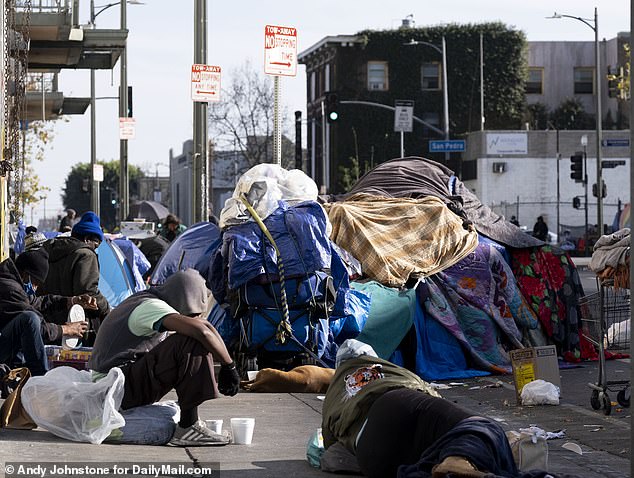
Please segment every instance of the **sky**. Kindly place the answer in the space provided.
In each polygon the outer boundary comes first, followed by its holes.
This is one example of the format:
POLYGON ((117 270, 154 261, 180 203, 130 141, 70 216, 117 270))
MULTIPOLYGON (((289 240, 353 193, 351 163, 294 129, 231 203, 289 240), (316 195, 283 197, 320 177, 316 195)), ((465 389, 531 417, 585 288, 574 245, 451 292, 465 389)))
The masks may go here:
MULTIPOLYGON (((305 0, 241 0, 232 2, 208 0, 208 64, 222 67, 222 84, 228 84, 232 71, 250 60, 254 68, 263 68, 264 46, 264 28, 266 24, 295 27, 298 33, 298 52, 305 50, 326 36, 353 33, 366 29, 397 29, 402 19, 411 14, 419 27, 453 23, 461 24, 500 21, 525 33, 529 41, 594 41, 593 30, 573 19, 544 19, 555 12, 587 18, 593 18, 594 6, 598 6, 600 38, 612 39, 618 32, 629 31, 630 6, 628 0, 591 1, 587 0, 445 0, 441 2, 426 0, 324 0, 309 2, 305 0)), ((169 149, 179 155, 183 142, 192 136, 192 103, 190 97, 190 73, 193 60, 193 0, 143 0, 145 5, 127 5, 128 43, 128 84, 133 86, 133 111, 136 122, 136 139, 128 141, 129 162, 140 167, 148 174, 168 175, 169 149)), ((24 212, 28 221, 33 216, 35 225, 40 217, 60 214, 63 207, 61 197, 64 181, 74 163, 90 162, 90 113, 80 116, 67 116, 68 121, 56 121, 54 138, 47 149, 44 161, 35 165, 42 184, 50 188, 45 207, 43 202, 24 212)), ((118 102, 111 99, 98 99, 96 103, 97 127, 97 159, 107 161, 119 158, 118 118, 118 102)), ((299 65, 296 78, 282 78, 282 101, 289 112, 306 109, 306 83, 305 66, 299 65)), ((90 97, 89 71, 63 70, 59 77, 59 88, 68 97, 90 97)), ((116 96, 119 82, 119 64, 113 70, 96 71, 96 94, 97 98, 116 96)), ((96 28, 118 28, 120 7, 116 5, 100 13, 96 20, 96 28)), ((90 12, 88 0, 81 0, 80 23, 87 24, 90 12)), ((98 6, 112 2, 95 1, 98 6)))

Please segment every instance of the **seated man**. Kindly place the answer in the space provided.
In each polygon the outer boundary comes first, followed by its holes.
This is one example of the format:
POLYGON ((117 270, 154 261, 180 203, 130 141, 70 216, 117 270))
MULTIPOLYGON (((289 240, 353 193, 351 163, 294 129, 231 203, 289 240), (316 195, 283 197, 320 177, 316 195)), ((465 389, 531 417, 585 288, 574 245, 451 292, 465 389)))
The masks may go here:
POLYGON ((171 275, 164 284, 132 295, 110 312, 98 331, 89 365, 97 380, 114 367, 120 367, 125 377, 124 395, 120 408, 125 409, 151 404, 159 400, 174 387, 182 414, 170 445, 179 446, 223 445, 228 443, 228 438, 212 432, 198 416, 197 407, 207 400, 217 398, 219 392, 233 397, 238 391, 240 378, 222 339, 214 327, 197 317, 206 311, 208 292, 204 280, 196 270, 190 269, 171 275), (217 386, 213 368, 214 359, 222 363, 217 386), (177 332, 168 336, 167 331, 177 332))
MULTIPOLYGON (((371 347, 356 340, 347 340, 337 353, 337 369, 327 392, 323 407, 322 432, 326 449, 338 441, 356 457, 360 468, 365 476, 386 478, 463 477, 522 477, 515 464, 504 430, 494 421, 478 416, 442 398, 425 382, 409 371, 377 357, 371 347)), ((531 478, 550 476, 545 472, 531 471, 531 478)))
MULTIPOLYGON (((106 316, 109 311, 109 304, 98 288, 100 275, 98 257, 94 251, 104 239, 99 217, 91 210, 82 215, 81 219, 73 226, 71 237, 60 236, 45 242, 44 247, 49 255, 49 262, 50 270, 41 291, 42 294, 54 294, 68 296, 72 296, 88 294, 96 299, 97 308, 87 314, 92 330, 97 330, 101 319, 106 316)), ((65 317, 57 315, 51 318, 52 322, 61 323, 65 322, 65 317)))
POLYGON ((23 361, 33 375, 43 375, 47 370, 47 361, 44 344, 59 341, 63 335, 71 337, 81 337, 87 328, 87 322, 78 322, 60 325, 48 322, 44 319, 49 313, 58 312, 66 313, 72 305, 79 304, 86 308, 97 308, 94 299, 88 296, 65 297, 61 296, 49 296, 36 297, 35 292, 45 279, 48 271, 48 256, 44 249, 21 253, 14 263, 10 258, 0 263, 0 339, 0 361, 17 367, 23 361))

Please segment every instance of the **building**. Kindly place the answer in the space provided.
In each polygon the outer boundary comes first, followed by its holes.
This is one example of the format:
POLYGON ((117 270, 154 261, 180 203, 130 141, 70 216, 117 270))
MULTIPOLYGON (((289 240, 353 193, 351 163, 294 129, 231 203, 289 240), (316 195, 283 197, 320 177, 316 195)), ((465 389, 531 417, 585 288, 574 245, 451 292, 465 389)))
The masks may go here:
MULTIPOLYGON (((595 114, 594 42, 525 42, 522 35, 499 24, 465 26, 461 35, 456 35, 457 26, 361 32, 355 35, 328 36, 303 51, 298 58, 307 68, 308 173, 330 192, 342 192, 346 189, 340 180, 354 157, 363 170, 400 155, 400 134, 394 131, 394 112, 389 110, 397 100, 414 100, 414 130, 404 135, 405 155, 423 156, 443 162, 460 173, 460 154, 452 153, 447 155, 430 152, 429 141, 443 139, 443 77, 440 39, 445 36, 449 109, 449 131, 452 138, 462 138, 470 132, 480 130, 479 36, 483 37, 484 113, 486 130, 523 130, 526 122, 525 104, 542 103, 546 109, 553 110, 569 97, 579 98, 593 123, 595 114), (339 119, 331 124, 321 116, 327 92, 336 92, 339 100, 339 119)), ((629 127, 628 102, 608 97, 607 81, 603 81, 601 90, 603 123, 607 129, 629 127)), ((615 38, 600 43, 601 61, 606 74, 609 65, 614 69, 625 64, 624 44, 628 41, 627 35, 620 34, 615 38)))
MULTIPOLYGON (((514 215, 524 225, 531 229, 537 217, 542 215, 552 232, 571 230, 578 238, 585 225, 585 184, 571 179, 571 156, 585 150, 588 182, 588 223, 592 230, 597 222, 597 198, 592 195, 592 185, 596 183, 596 151, 594 139, 595 131, 487 131, 469 133, 462 168, 462 178, 466 186, 476 193, 482 203, 508 218, 514 215), (579 198, 579 208, 573 207, 574 197, 579 198), (587 146, 582 146, 585 135, 587 146)), ((603 200, 603 223, 610 226, 616 213, 622 204, 630 201, 630 163, 629 130, 604 131, 604 137, 602 177, 606 185, 607 195, 603 200)))

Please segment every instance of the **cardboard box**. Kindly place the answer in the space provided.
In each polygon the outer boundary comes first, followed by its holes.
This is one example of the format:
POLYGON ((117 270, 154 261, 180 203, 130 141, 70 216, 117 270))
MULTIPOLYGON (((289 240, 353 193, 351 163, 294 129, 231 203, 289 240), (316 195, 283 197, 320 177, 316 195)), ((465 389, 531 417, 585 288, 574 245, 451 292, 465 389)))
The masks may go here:
POLYGON ((510 353, 517 399, 520 404, 520 394, 523 386, 532 381, 539 379, 549 382, 560 388, 561 386, 558 362, 556 348, 553 344, 549 346, 545 346, 515 350, 510 353))

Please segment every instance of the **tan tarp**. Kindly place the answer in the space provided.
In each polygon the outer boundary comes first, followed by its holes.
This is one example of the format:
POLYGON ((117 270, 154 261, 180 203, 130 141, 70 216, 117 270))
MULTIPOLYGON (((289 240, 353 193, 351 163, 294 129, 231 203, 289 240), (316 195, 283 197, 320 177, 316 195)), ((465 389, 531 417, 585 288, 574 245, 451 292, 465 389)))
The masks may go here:
POLYGON ((419 278, 434 274, 458 262, 476 248, 478 241, 477 234, 471 225, 467 230, 463 226, 463 220, 454 213, 439 199, 431 196, 419 199, 399 198, 388 198, 356 193, 345 201, 325 204, 333 228, 331 239, 340 246, 352 253, 362 264, 364 274, 385 285, 392 287, 402 287, 410 277, 419 278))

